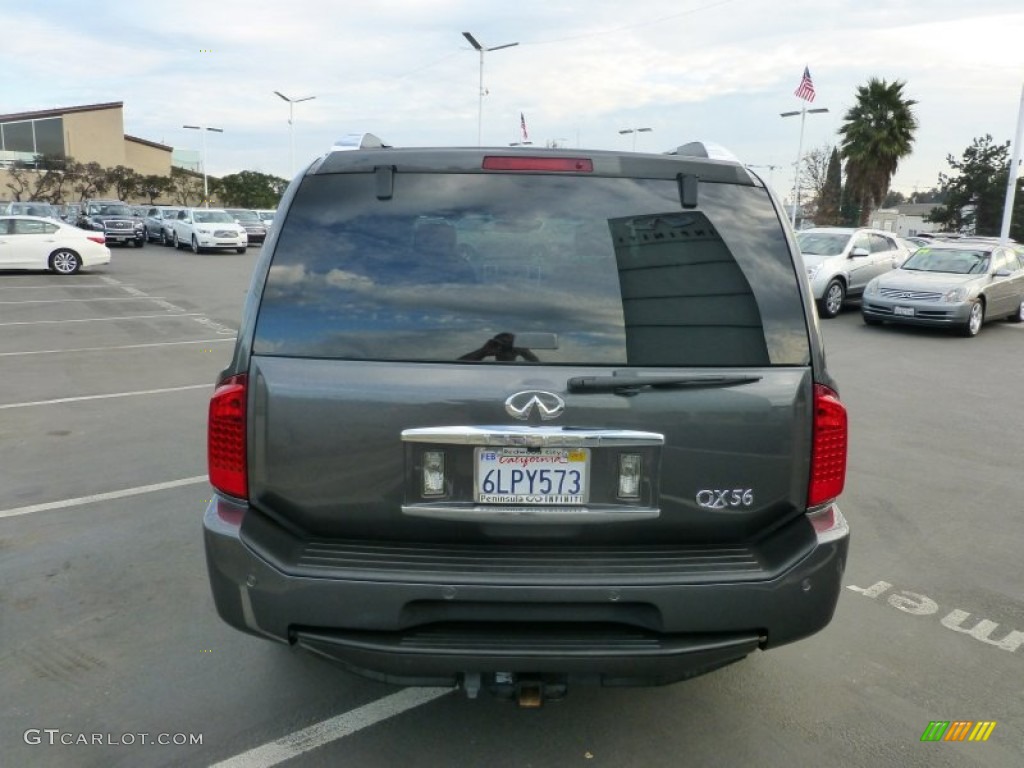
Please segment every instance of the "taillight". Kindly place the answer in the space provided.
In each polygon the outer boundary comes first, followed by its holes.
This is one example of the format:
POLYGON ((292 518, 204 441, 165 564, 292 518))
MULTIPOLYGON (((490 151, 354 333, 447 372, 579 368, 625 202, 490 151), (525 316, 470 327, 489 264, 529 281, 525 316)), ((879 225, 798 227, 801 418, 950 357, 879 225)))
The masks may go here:
POLYGON ((246 448, 246 409, 247 375, 239 374, 224 381, 215 391, 210 400, 208 424, 208 472, 211 485, 228 495, 243 499, 248 499, 246 448))
POLYGON ((833 500, 842 492, 845 482, 847 458, 848 434, 847 411, 835 392, 817 383, 814 389, 814 411, 810 481, 808 491, 808 506, 813 508, 833 500))
POLYGON ((485 170, 512 171, 542 171, 565 172, 581 172, 588 173, 593 171, 593 161, 587 158, 547 157, 512 156, 484 156, 482 167, 485 170))
POLYGON ((98 235, 90 234, 86 236, 88 240, 96 243, 101 245, 105 245, 105 235, 101 234, 98 235))

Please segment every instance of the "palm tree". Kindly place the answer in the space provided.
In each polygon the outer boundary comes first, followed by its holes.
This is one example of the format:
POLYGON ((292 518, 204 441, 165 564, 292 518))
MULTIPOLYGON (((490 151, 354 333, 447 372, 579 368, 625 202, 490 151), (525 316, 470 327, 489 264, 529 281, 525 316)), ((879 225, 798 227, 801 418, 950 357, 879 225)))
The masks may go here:
POLYGON ((841 151, 846 163, 846 195, 859 211, 860 226, 866 224, 870 214, 885 198, 900 160, 911 153, 918 122, 911 107, 918 102, 903 97, 904 82, 896 81, 889 83, 882 79, 872 78, 867 85, 858 87, 855 105, 846 112, 843 125, 839 131, 842 137, 841 151))

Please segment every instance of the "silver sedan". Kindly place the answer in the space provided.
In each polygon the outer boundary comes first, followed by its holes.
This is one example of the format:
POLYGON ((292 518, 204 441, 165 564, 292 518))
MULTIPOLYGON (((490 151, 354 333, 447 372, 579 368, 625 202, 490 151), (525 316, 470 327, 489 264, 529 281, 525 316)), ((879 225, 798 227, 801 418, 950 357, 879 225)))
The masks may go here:
POLYGON ((939 243, 920 248, 899 268, 873 279, 865 288, 861 310, 864 322, 869 325, 879 325, 886 321, 917 325, 947 327, 969 337, 977 336, 986 321, 1005 318, 1013 322, 1024 321, 1024 267, 1018 254, 1013 248, 989 242, 956 241, 939 243))

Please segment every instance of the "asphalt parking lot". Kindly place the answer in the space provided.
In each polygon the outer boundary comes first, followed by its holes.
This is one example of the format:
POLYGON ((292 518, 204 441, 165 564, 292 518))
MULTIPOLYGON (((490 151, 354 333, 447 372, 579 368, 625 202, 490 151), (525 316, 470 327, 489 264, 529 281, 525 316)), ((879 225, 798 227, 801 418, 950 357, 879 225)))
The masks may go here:
POLYGON ((445 690, 398 688, 352 676, 317 659, 230 630, 215 614, 207 584, 200 521, 210 492, 205 477, 205 410, 216 374, 226 364, 258 247, 245 254, 192 254, 151 245, 141 249, 114 248, 112 264, 73 277, 0 272, 0 687, 6 699, 0 718, 1 764, 15 766, 337 765, 380 766, 676 766, 681 765, 1006 766, 1024 763, 1024 568, 1024 499, 1020 479, 1024 421, 1018 390, 1024 380, 1024 326, 995 322, 971 340, 922 329, 863 326, 855 306, 823 324, 830 364, 851 417, 850 474, 841 506, 854 531, 844 591, 833 623, 820 634, 687 683, 660 689, 577 689, 536 711, 445 690), (930 721, 995 722, 986 742, 921 742, 930 721))

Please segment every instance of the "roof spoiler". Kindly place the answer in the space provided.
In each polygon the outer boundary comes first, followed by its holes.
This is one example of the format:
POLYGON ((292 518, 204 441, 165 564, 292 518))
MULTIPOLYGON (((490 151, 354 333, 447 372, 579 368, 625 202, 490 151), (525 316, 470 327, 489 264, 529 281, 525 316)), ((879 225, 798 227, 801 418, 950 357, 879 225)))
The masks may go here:
POLYGON ((364 149, 374 149, 389 148, 389 145, 384 144, 382 140, 374 134, 366 132, 348 133, 336 141, 330 151, 342 151, 364 149))
POLYGON ((698 141, 694 141, 679 146, 674 150, 670 150, 664 154, 707 158, 715 160, 722 160, 740 163, 739 159, 730 151, 721 145, 710 142, 698 141))

